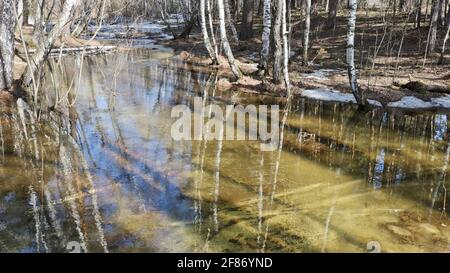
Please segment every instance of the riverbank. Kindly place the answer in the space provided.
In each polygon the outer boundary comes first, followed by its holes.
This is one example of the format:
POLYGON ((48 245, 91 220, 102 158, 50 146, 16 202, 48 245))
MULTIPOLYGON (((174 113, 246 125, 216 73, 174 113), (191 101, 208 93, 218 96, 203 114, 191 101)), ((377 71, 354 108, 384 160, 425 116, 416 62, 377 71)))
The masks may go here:
MULTIPOLYGON (((389 39, 403 38, 402 46, 382 42, 383 25, 370 24, 374 17, 382 15, 371 12, 370 17, 362 12, 358 16, 358 23, 356 37, 358 76, 358 83, 373 105, 394 108, 423 109, 450 108, 450 54, 444 54, 443 64, 437 64, 440 56, 437 52, 425 55, 416 53, 425 50, 424 43, 427 39, 427 27, 418 29, 406 23, 403 15, 398 18, 403 27, 391 31, 389 39), (411 83, 421 83, 418 88, 408 88, 411 83)), ((345 61, 346 57, 346 16, 338 17, 335 30, 326 30, 324 24, 326 20, 325 15, 318 15, 313 19, 311 29, 315 30, 312 36, 308 67, 302 66, 302 24, 303 16, 293 13, 293 25, 291 39, 291 57, 289 66, 292 89, 296 95, 321 100, 343 102, 354 102, 348 80, 345 61)), ((233 82, 233 76, 225 59, 221 56, 219 65, 212 68, 200 33, 193 33, 189 39, 165 40, 160 43, 174 49, 180 58, 192 65, 189 69, 202 70, 206 67, 216 69, 220 75, 219 88, 226 90, 261 93, 278 96, 286 93, 283 87, 270 84, 270 77, 265 81, 256 74, 261 45, 260 32, 263 23, 258 19, 254 22, 255 38, 237 43, 230 41, 234 56, 246 76, 237 82, 233 82)))
MULTIPOLYGON (((375 107, 398 108, 423 110, 428 109, 450 109, 450 96, 445 93, 422 91, 418 92, 401 87, 412 81, 417 81, 426 85, 450 88, 450 74, 445 66, 440 69, 412 69, 398 72, 394 79, 389 75, 381 75, 379 70, 372 73, 376 77, 371 79, 367 74, 360 75, 359 82, 361 88, 363 88, 370 104, 375 107)), ((276 96, 285 96, 285 88, 270 83, 270 79, 264 80, 257 75, 257 65, 258 55, 251 53, 256 51, 261 41, 254 39, 250 42, 241 42, 241 45, 234 45, 234 52, 239 66, 246 76, 235 82, 225 56, 220 56, 219 60, 220 64, 213 67, 203 48, 202 38, 196 35, 187 40, 177 40, 163 41, 164 45, 174 48, 178 54, 177 57, 190 64, 189 69, 203 72, 206 68, 214 69, 219 75, 218 88, 222 90, 236 91, 276 96)), ((290 74, 293 92, 297 96, 324 101, 348 103, 356 103, 349 86, 346 69, 339 69, 325 63, 314 65, 307 68, 298 65, 299 61, 291 61, 290 68, 290 74)))
MULTIPOLYGON (((205 72, 217 71, 219 78, 217 86, 222 91, 244 92, 278 97, 287 95, 284 86, 272 84, 270 78, 264 79, 259 76, 257 66, 261 44, 260 38, 230 44, 239 66, 245 75, 242 79, 235 81, 225 57, 219 56, 220 65, 212 66, 204 46, 202 36, 197 32, 193 32, 188 39, 171 39, 163 25, 156 23, 143 23, 129 26, 116 25, 103 27, 96 39, 91 40, 68 37, 63 41, 57 40, 51 54, 58 56, 74 53, 93 54, 102 53, 119 49, 130 50, 134 45, 121 45, 120 41, 149 41, 157 47, 164 47, 173 49, 177 58, 190 65, 179 68, 205 72), (118 39, 117 35, 127 37, 118 39)), ((368 67, 371 59, 362 57, 359 62, 364 69, 359 69, 359 84, 364 91, 371 105, 375 107, 397 108, 418 110, 439 109, 450 109, 450 95, 429 90, 410 90, 404 86, 410 82, 419 82, 427 86, 434 86, 445 91, 450 88, 450 56, 446 55, 444 59, 444 65, 435 65, 437 56, 431 55, 422 68, 420 56, 411 56, 406 53, 400 58, 388 58, 381 55, 368 67)), ((345 68, 345 42, 341 39, 345 28, 339 24, 334 33, 322 34, 328 37, 314 37, 310 52, 311 64, 307 67, 301 66, 301 36, 298 29, 294 27, 291 46, 292 56, 289 69, 292 87, 295 96, 330 102, 357 103, 351 93, 345 68)), ((17 41, 16 47, 18 53, 15 59, 14 79, 19 79, 26 66, 26 56, 21 41, 17 41)), ((25 28, 24 33, 27 44, 32 40, 32 31, 25 28)), ((406 42, 412 42, 410 35, 406 35, 406 42)), ((32 46, 28 54, 33 52, 32 46)), ((364 56, 364 52, 360 52, 360 56, 364 56)), ((364 25, 363 18, 360 24, 364 25)))

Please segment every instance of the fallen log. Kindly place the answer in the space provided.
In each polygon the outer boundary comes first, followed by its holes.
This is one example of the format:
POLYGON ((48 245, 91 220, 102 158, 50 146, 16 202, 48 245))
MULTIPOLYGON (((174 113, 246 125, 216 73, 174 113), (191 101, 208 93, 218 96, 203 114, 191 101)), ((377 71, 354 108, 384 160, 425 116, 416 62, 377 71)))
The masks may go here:
POLYGON ((395 83, 393 84, 396 86, 398 86, 404 89, 408 89, 408 90, 420 93, 430 92, 435 93, 441 93, 450 94, 450 85, 446 85, 428 84, 418 81, 411 81, 405 84, 395 83))
MULTIPOLYGON (((84 46, 80 47, 72 47, 54 48, 50 51, 50 55, 58 55, 62 54, 65 55, 83 52, 86 54, 91 54, 102 53, 112 51, 117 49, 117 47, 115 46, 84 46)), ((27 54, 34 54, 35 51, 36 53, 36 49, 29 49, 27 54)), ((25 52, 20 51, 22 50, 17 50, 19 55, 25 55, 25 52)))

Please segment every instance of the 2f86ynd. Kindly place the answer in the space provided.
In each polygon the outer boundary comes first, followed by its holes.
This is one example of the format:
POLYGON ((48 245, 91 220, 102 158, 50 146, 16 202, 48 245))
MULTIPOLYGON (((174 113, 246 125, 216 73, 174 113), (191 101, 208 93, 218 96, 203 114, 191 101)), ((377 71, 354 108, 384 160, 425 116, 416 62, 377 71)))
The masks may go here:
POLYGON ((271 258, 222 258, 222 263, 221 267, 224 268, 271 268, 273 263, 271 258))

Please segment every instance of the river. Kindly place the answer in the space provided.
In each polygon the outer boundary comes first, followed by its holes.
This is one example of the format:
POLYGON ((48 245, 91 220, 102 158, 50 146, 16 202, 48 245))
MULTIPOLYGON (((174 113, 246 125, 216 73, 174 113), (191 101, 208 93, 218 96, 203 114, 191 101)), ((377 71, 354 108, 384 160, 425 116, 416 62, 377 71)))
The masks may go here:
POLYGON ((450 147, 449 122, 446 112, 407 112, 379 109, 361 113, 352 105, 295 98, 284 129, 285 138, 282 153, 261 151, 258 141, 176 141, 171 137, 172 107, 181 104, 192 106, 195 96, 222 105, 232 101, 243 105, 280 103, 277 99, 254 94, 222 92, 215 90, 212 72, 195 72, 180 60, 173 58, 174 52, 168 48, 151 46, 144 42, 130 51, 94 56, 68 56, 63 58, 54 77, 46 77, 47 93, 63 94, 70 88, 75 95, 69 95, 73 105, 65 118, 59 118, 57 123, 43 119, 39 127, 17 112, 1 111, 0 196, 0 252, 351 252, 448 252, 450 235, 447 187, 447 177, 450 147))

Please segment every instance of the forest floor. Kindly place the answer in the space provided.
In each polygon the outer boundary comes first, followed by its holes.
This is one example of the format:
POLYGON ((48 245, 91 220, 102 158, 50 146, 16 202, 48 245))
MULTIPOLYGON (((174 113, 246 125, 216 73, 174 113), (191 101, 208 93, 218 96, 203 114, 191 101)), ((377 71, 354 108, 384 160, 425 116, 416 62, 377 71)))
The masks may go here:
MULTIPOLYGON (((407 15, 396 15, 394 23, 389 15, 384 21, 381 12, 368 11, 358 13, 356 40, 356 63, 358 67, 359 84, 369 99, 378 101, 385 105, 390 102, 397 101, 406 96, 414 96, 426 101, 432 98, 443 97, 442 93, 423 91, 412 91, 399 87, 411 81, 419 81, 428 85, 436 85, 446 89, 450 89, 450 57, 447 50, 443 65, 438 65, 442 44, 443 30, 439 30, 436 51, 428 56, 424 62, 424 56, 428 32, 428 24, 423 22, 421 28, 414 28, 407 15)), ((351 93, 346 68, 346 48, 347 20, 344 14, 339 14, 335 30, 331 29, 325 29, 326 14, 320 14, 312 16, 310 39, 311 47, 309 51, 310 67, 304 67, 302 58, 303 20, 302 15, 294 10, 292 18, 291 53, 292 57, 290 61, 290 76, 294 92, 300 94, 305 90, 313 90, 317 89, 334 90, 346 93, 351 93)), ((231 43, 234 54, 244 72, 248 76, 238 82, 233 82, 233 77, 225 59, 221 57, 223 61, 219 66, 219 74, 227 79, 220 82, 219 86, 225 89, 245 90, 257 92, 284 93, 284 88, 274 86, 255 75, 261 44, 260 34, 262 29, 262 22, 258 17, 254 24, 254 37, 259 37, 237 43, 231 43)), ((196 66, 209 66, 210 62, 200 33, 193 33, 189 39, 180 39, 161 42, 175 49, 181 57, 196 66)))

